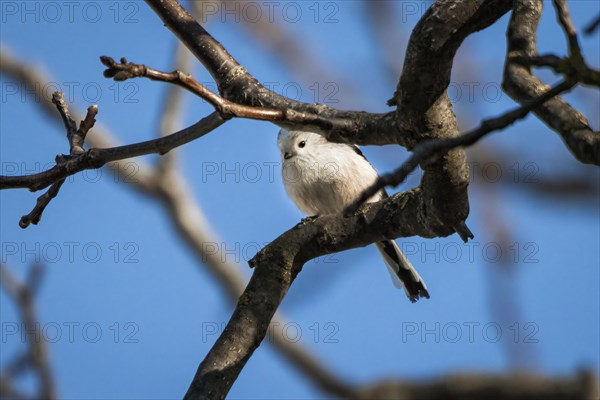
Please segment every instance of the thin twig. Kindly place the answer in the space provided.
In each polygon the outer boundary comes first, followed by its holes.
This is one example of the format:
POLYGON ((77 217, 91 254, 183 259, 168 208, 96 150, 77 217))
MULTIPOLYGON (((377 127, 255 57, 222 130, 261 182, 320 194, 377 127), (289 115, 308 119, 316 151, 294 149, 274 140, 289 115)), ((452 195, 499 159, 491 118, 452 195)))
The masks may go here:
POLYGON ((197 81, 190 75, 178 70, 170 72, 159 71, 145 65, 128 62, 126 58, 122 57, 119 64, 109 56, 100 56, 101 61, 107 68, 104 72, 104 76, 119 81, 140 77, 148 78, 152 80, 165 82, 178 85, 205 100, 214 107, 224 119, 229 119, 234 117, 268 121, 286 122, 291 124, 312 125, 317 125, 325 129, 331 128, 332 124, 328 119, 306 112, 301 112, 283 108, 282 109, 238 104, 228 100, 213 92, 197 81))
POLYGON ((583 60, 579 43, 576 30, 570 16, 570 13, 567 5, 566 0, 552 0, 556 10, 559 22, 567 38, 569 49, 569 55, 575 63, 582 63, 583 60))
POLYGON ((95 118, 98 112, 98 105, 93 105, 88 107, 86 115, 84 119, 80 123, 79 129, 77 131, 76 135, 72 138, 70 154, 75 155, 84 152, 83 146, 87 134, 90 129, 92 129, 96 121, 95 118))
MULTIPOLYGON (((78 130, 76 124, 70 114, 69 109, 62 92, 54 92, 52 96, 52 103, 56 106, 65 126, 70 149, 70 156, 66 156, 61 154, 57 155, 56 160, 57 165, 66 163, 70 157, 77 156, 84 153, 83 145, 88 131, 95 125, 95 117, 98 112, 98 108, 95 104, 89 107, 85 118, 81 122, 78 130)), ((41 219, 43 213, 48 205, 57 195, 66 179, 62 178, 52 183, 50 189, 36 200, 36 204, 29 214, 22 216, 19 222, 19 226, 24 229, 32 224, 37 225, 41 219)))
POLYGON ((600 26, 600 14, 594 18, 584 29, 584 34, 589 36, 593 34, 600 26))
POLYGON ((52 184, 48 190, 36 200, 36 204, 30 213, 26 215, 22 216, 19 222, 19 226, 24 229, 28 227, 31 224, 37 225, 41 219, 42 214, 50 201, 56 197, 65 179, 60 179, 52 184))
POLYGON ((518 55, 509 56, 509 61, 515 62, 525 66, 544 67, 550 68, 556 72, 581 83, 596 87, 600 86, 600 71, 594 69, 583 63, 583 65, 576 65, 570 57, 561 58, 553 54, 549 54, 545 55, 542 55, 530 57, 525 57, 518 55))
POLYGON ((447 138, 422 142, 414 148, 413 153, 409 159, 393 172, 380 176, 376 183, 364 191, 358 199, 344 211, 346 215, 354 212, 366 201, 383 188, 387 186, 395 187, 402 183, 410 173, 416 169, 421 163, 426 162, 435 156, 439 156, 452 148, 470 146, 489 133, 503 129, 528 115, 529 112, 553 97, 570 89, 577 83, 574 81, 563 81, 535 99, 520 107, 495 118, 484 120, 478 128, 457 137, 447 138))
POLYGON ((61 92, 54 92, 52 95, 52 102, 56 107, 63 121, 65 128, 67 132, 67 137, 70 143, 74 134, 75 135, 77 128, 76 124, 73 118, 71 117, 68 106, 64 98, 64 94, 61 92))
POLYGON ((189 127, 167 136, 133 144, 107 148, 92 148, 79 155, 72 157, 66 161, 40 173, 22 176, 0 176, 0 189, 27 188, 33 191, 42 189, 61 179, 65 178, 83 170, 100 168, 109 162, 150 154, 164 154, 172 149, 180 146, 201 137, 222 125, 225 121, 217 112, 213 113, 189 127))

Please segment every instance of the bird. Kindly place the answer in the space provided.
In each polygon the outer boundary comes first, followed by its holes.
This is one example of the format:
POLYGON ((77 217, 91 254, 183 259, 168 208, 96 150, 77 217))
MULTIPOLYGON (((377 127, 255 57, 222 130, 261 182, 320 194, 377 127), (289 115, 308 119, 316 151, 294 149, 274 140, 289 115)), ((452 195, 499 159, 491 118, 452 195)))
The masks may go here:
MULTIPOLYGON (((286 192, 299 209, 307 215, 309 219, 321 216, 340 213, 359 198, 363 191, 376 182, 378 173, 356 145, 330 142, 322 135, 312 132, 280 129, 277 140, 282 160, 282 178, 286 192)), ((375 243, 377 249, 382 256, 396 287, 403 288, 410 301, 415 302, 420 298, 430 298, 426 285, 421 277, 394 240, 384 240, 375 243)), ((375 202, 387 197, 387 193, 383 189, 366 201, 375 202)))

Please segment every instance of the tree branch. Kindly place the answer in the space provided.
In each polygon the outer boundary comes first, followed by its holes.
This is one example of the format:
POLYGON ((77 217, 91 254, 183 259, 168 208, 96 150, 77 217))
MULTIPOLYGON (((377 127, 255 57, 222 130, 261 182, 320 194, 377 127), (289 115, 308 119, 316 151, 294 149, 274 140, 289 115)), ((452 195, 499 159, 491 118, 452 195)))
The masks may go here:
POLYGON ((594 18, 584 29, 584 34, 587 35, 592 35, 600 25, 600 14, 594 18))
MULTIPOLYGON (((21 283, 13 276, 5 265, 0 262, 0 284, 11 300, 15 303, 21 318, 23 329, 33 330, 35 339, 31 339, 30 335, 26 335, 28 347, 25 358, 18 357, 18 363, 22 364, 19 368, 20 374, 31 368, 34 371, 39 382, 39 389, 38 398, 52 400, 56 398, 56 392, 55 385, 48 356, 47 343, 39 326, 37 315, 35 308, 34 299, 36 293, 44 271, 40 265, 33 265, 30 269, 25 283, 21 283)), ((0 393, 17 394, 12 387, 10 377, 2 375, 0 379, 0 393)))
MULTIPOLYGON (((547 90, 547 86, 531 73, 528 67, 514 61, 537 57, 536 32, 543 6, 543 0, 515 0, 514 7, 508 30, 508 49, 504 72, 503 88, 512 98, 521 103, 530 101, 547 90)), ((561 97, 557 96, 536 109, 534 113, 552 129, 558 132, 571 152, 580 162, 585 163, 600 165, 600 132, 593 132, 586 118, 567 103, 561 97)), ((575 42, 570 38, 570 47, 575 47, 575 42)), ((566 17, 562 16, 561 18, 566 21, 566 17)))
POLYGON ((555 96, 571 89, 577 83, 574 81, 563 81, 538 97, 520 107, 495 118, 484 120, 479 127, 460 136, 449 138, 425 141, 418 144, 413 150, 411 157, 401 167, 390 173, 380 176, 376 183, 363 192, 358 200, 345 210, 345 214, 353 213, 366 201, 383 188, 388 186, 395 187, 403 183, 407 176, 416 169, 418 165, 444 153, 453 148, 471 146, 488 134, 506 128, 518 120, 526 117, 530 112, 555 96))
MULTIPOLYGON (((327 120, 328 125, 303 123, 302 129, 319 133, 327 137, 330 141, 352 143, 363 145, 379 145, 395 143, 393 136, 397 130, 394 112, 382 113, 371 113, 359 111, 342 111, 320 104, 305 103, 289 99, 267 89, 230 55, 224 47, 214 38, 175 0, 146 0, 146 2, 162 20, 165 26, 177 36, 205 67, 215 80, 222 97, 236 104, 292 111, 312 116, 316 121, 327 120)), ((287 124, 283 121, 275 121, 278 126, 290 129, 299 125, 287 124)))
POLYGON ((318 126, 325 130, 330 129, 332 125, 330 121, 317 115, 304 112, 299 112, 289 109, 279 109, 238 104, 223 98, 211 91, 192 77, 180 71, 166 72, 159 71, 144 65, 127 62, 126 58, 121 58, 121 63, 117 63, 114 59, 102 55, 101 60, 104 65, 108 67, 104 72, 104 76, 119 81, 140 77, 145 77, 152 80, 165 82, 178 85, 210 103, 224 119, 229 119, 234 117, 276 122, 284 122, 291 125, 311 125, 318 126))
POLYGON ((109 162, 150 154, 164 154, 173 149, 201 137, 222 125, 225 121, 217 112, 213 113, 187 128, 167 136, 138 143, 110 148, 92 148, 53 167, 40 173, 23 176, 0 176, 0 190, 16 188, 27 188, 33 191, 39 190, 51 184, 83 170, 100 168, 109 162))
POLYGON ((450 399, 473 400, 484 399, 488 400, 517 399, 527 400, 550 399, 567 399, 574 400, 598 398, 598 383, 592 371, 584 371, 572 377, 547 377, 529 373, 515 373, 502 375, 480 374, 460 374, 452 375, 431 381, 416 382, 402 381, 384 381, 360 389, 353 398, 358 399, 450 399))
POLYGON ((573 59, 574 63, 582 64, 583 60, 576 30, 571 19, 569 10, 567 5, 566 0, 552 0, 556 10, 559 22, 567 38, 569 53, 569 58, 573 59))
POLYGON ((549 54, 532 57, 512 56, 511 61, 525 66, 534 67, 546 67, 550 68, 555 72, 561 74, 578 82, 596 87, 600 86, 600 71, 590 68, 584 63, 580 66, 575 66, 570 57, 561 58, 553 54, 549 54))
MULTIPOLYGON (((195 199, 186 178, 173 164, 161 171, 159 167, 151 168, 138 161, 138 168, 133 179, 123 179, 119 181, 153 199, 159 201, 183 242, 188 246, 195 258, 198 267, 207 268, 223 290, 229 301, 235 303, 245 288, 245 279, 240 270, 240 266, 223 260, 220 254, 206 251, 206 243, 220 243, 220 242, 195 199)), ((271 344, 296 368, 316 386, 325 392, 340 397, 348 397, 350 385, 321 363, 300 343, 287 340, 282 330, 288 322, 278 311, 273 318, 271 327, 273 331, 271 344)), ((49 117, 56 118, 55 106, 43 94, 42 89, 45 85, 37 83, 51 82, 51 78, 44 76, 38 71, 11 57, 3 50, 0 54, 0 69, 20 82, 44 101, 35 102, 49 117)), ((118 147, 109 131, 96 126, 94 134, 88 140, 94 147, 118 147)), ((130 177, 130 172, 124 163, 108 163, 117 176, 130 177)), ((0 392, 11 389, 4 380, 0 380, 0 392)), ((14 391, 10 392, 12 397, 17 397, 14 391)))
POLYGON ((235 310, 228 324, 201 364, 186 395, 185 399, 214 398, 224 398, 244 366, 265 336, 271 319, 304 263, 320 256, 367 245, 385 239, 418 235, 424 237, 436 236, 430 229, 428 223, 418 218, 421 213, 420 189, 413 190, 393 196, 382 202, 368 204, 354 215, 346 218, 341 215, 325 216, 300 224, 280 236, 257 254, 249 263, 256 268, 244 292, 239 299, 235 310))
MULTIPOLYGON (((70 157, 78 156, 84 152, 83 146, 87 133, 95 125, 95 118, 99 108, 95 105, 89 107, 85 118, 80 124, 79 128, 77 128, 75 121, 72 119, 67 104, 64 99, 64 94, 61 92, 55 92, 52 96, 52 103, 56 106, 65 126, 70 149, 70 157)), ((35 206, 29 214, 22 216, 19 222, 19 226, 24 229, 31 224, 37 225, 38 224, 45 209, 52 199, 56 197, 65 179, 63 178, 53 183, 48 191, 38 198, 35 206)), ((56 158, 56 163, 61 164, 66 163, 69 157, 59 154, 56 158)))
MULTIPOLYGON (((464 154, 460 149, 446 156, 441 160, 426 166, 421 186, 375 205, 370 204, 368 210, 377 210, 382 212, 361 211, 350 217, 323 217, 288 231, 262 250, 251 262, 256 269, 227 326, 200 366, 186 395, 188 399, 225 397, 244 365, 263 339, 271 319, 304 262, 318 256, 369 244, 379 240, 416 235, 427 237, 447 236, 457 231, 464 239, 473 235, 464 223, 469 210, 467 194, 468 176, 464 154)), ((411 37, 406 61, 395 98, 398 105, 397 118, 403 125, 393 135, 395 143, 413 145, 424 139, 458 136, 458 130, 455 116, 446 93, 454 55, 460 44, 469 34, 488 26, 510 9, 510 1, 471 1, 459 3, 436 2, 422 18, 411 37), (444 15, 454 15, 450 22, 444 15), (406 132, 411 132, 411 137, 402 136, 406 132)), ((186 12, 171 0, 160 1, 147 0, 163 20, 188 46, 202 60, 204 51, 210 51, 212 46, 219 46, 195 21, 184 18, 185 22, 179 19, 186 12), (193 42, 194 31, 210 42, 201 45, 193 42)), ((226 68, 232 64, 229 54, 215 50, 203 61, 209 70, 213 54, 221 54, 229 58, 222 61, 226 68)), ((224 79, 219 91, 226 97, 223 87, 231 83, 213 72, 215 80, 224 79)), ((238 75, 252 83, 244 69, 238 75)))
POLYGON ((600 86, 600 72, 589 67, 586 63, 582 55, 576 31, 570 16, 567 4, 565 0, 553 0, 558 18, 558 20, 567 38, 569 50, 569 56, 562 58, 552 54, 540 56, 523 57, 522 55, 509 55, 510 60, 526 66, 551 67, 554 71, 581 83, 598 87, 600 86))

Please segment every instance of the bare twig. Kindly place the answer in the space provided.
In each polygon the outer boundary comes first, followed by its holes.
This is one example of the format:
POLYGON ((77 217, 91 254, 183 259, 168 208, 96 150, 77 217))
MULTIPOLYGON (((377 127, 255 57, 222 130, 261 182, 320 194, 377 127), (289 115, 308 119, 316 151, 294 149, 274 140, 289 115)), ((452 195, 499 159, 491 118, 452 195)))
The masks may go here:
POLYGON ((54 92, 52 95, 52 102, 56 107, 62 119, 66 129, 67 133, 67 137, 70 144, 73 142, 73 137, 77 131, 77 127, 75 122, 71 116, 68 105, 65 100, 63 92, 54 92))
POLYGON ((63 178, 53 183, 50 187, 47 192, 37 198, 36 204, 30 213, 26 215, 22 216, 19 222, 19 226, 24 229, 28 227, 31 224, 37 225, 38 224, 45 209, 52 199, 56 197, 65 179, 63 178))
POLYGON ((216 112, 213 113, 189 127, 167 136, 138 143, 110 148, 93 148, 47 170, 40 173, 23 176, 0 176, 0 189, 29 188, 32 192, 41 189, 61 179, 87 169, 97 169, 112 161, 116 161, 148 154, 164 154, 172 149, 180 146, 201 137, 215 129, 226 121, 216 112))
MULTIPOLYGON (((78 130, 75 122, 72 118, 69 111, 68 105, 64 99, 64 94, 61 92, 54 92, 52 98, 52 102, 56 106, 65 126, 70 147, 70 157, 80 155, 84 152, 83 146, 87 133, 94 125, 96 116, 99 108, 95 105, 89 107, 85 118, 80 124, 78 130)), ((37 225, 38 224, 45 209, 52 199, 56 197, 65 179, 58 180, 52 184, 49 190, 38 198, 35 206, 29 214, 22 216, 19 222, 19 226, 24 229, 31 224, 37 225)), ((66 163, 69 157, 61 154, 56 156, 56 164, 62 164, 66 163)))
POLYGON ((600 14, 594 18, 584 29, 584 34, 587 35, 592 35, 600 26, 600 14))
POLYGON ((88 107, 85 119, 80 122, 79 128, 74 136, 71 141, 71 155, 79 154, 83 152, 83 146, 86 136, 88 132, 94 125, 96 121, 95 118, 98 112, 98 105, 93 105, 88 107))
POLYGON ((409 159, 393 172, 380 176, 376 183, 363 192, 358 200, 344 211, 348 214, 353 213, 368 199, 384 187, 389 186, 395 187, 402 183, 410 173, 416 169, 420 164, 426 162, 435 156, 439 156, 452 148, 469 146, 475 143, 487 134, 503 129, 528 115, 530 111, 541 105, 553 97, 570 89, 575 85, 576 81, 563 81, 535 99, 522 106, 495 118, 484 120, 478 128, 457 137, 422 142, 413 149, 413 153, 409 159))

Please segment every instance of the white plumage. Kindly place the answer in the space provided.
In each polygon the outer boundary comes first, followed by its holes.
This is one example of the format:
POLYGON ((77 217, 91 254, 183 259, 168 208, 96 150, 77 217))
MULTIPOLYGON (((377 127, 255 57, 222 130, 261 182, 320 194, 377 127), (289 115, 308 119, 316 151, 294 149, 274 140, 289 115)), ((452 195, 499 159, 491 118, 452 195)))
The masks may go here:
MULTIPOLYGON (((284 185, 287 193, 301 211, 310 216, 315 216, 340 213, 348 205, 355 201, 363 191, 377 180, 378 174, 356 146, 330 142, 320 135, 310 132, 281 130, 278 136, 278 144, 282 158, 282 173, 284 185)), ((386 240, 376 244, 388 267, 395 285, 404 288, 409 299, 414 302, 420 297, 430 298, 425 283, 401 251, 395 242, 386 240)), ((372 202, 377 201, 387 196, 382 190, 367 201, 372 202)))

